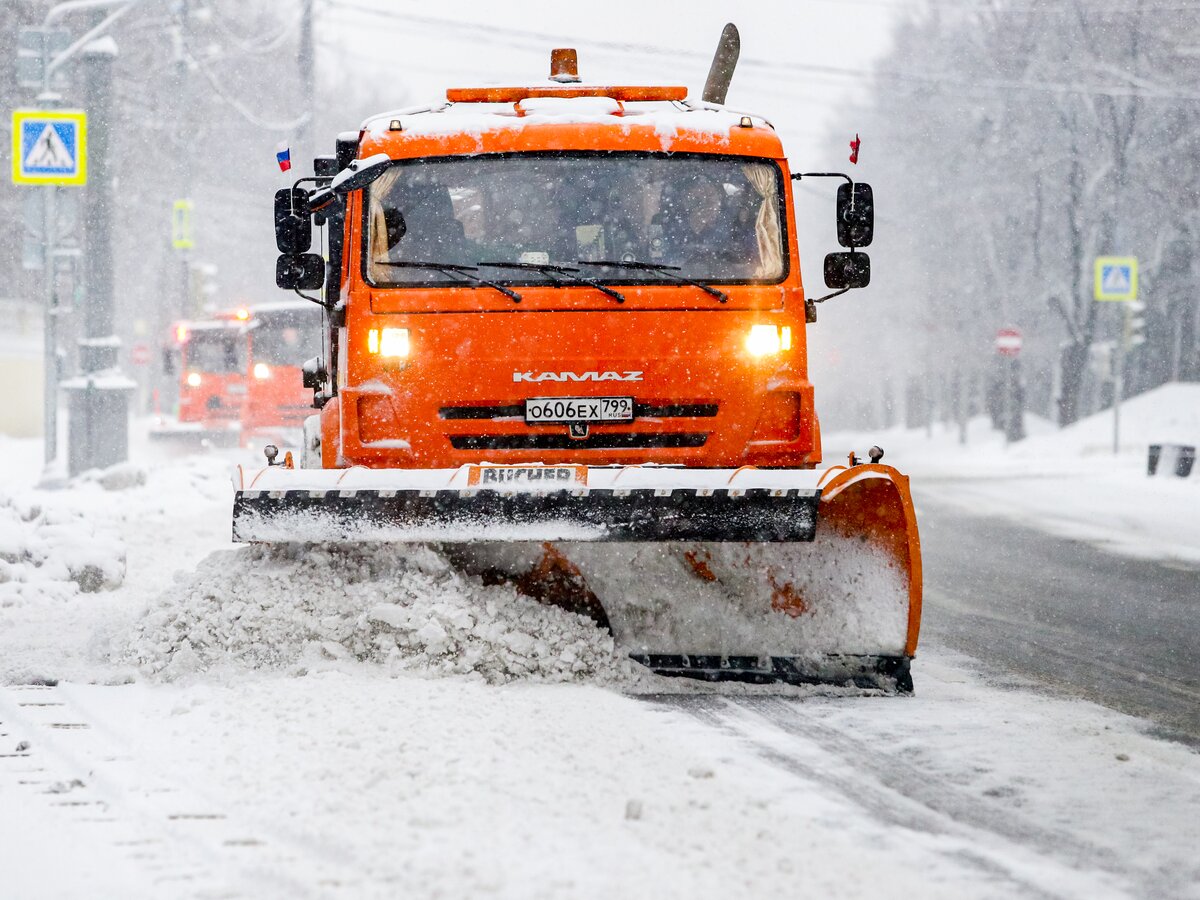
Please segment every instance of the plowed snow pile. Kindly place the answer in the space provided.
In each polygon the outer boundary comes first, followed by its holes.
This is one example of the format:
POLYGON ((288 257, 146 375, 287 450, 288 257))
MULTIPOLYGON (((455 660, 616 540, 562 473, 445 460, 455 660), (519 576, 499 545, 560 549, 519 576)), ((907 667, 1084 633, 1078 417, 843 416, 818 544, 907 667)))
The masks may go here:
POLYGON ((84 512, 43 506, 31 497, 10 497, 0 493, 0 606, 18 605, 27 600, 45 599, 66 600, 80 592, 95 592, 112 590, 121 585, 125 574, 125 549, 119 538, 96 529, 84 512))
POLYGON ((169 679, 230 664, 254 668, 301 667, 322 659, 351 659, 444 674, 477 674, 493 684, 519 678, 555 681, 626 677, 632 665, 615 652, 612 637, 588 618, 539 604, 502 585, 487 587, 456 572, 434 548, 422 545, 405 546, 284 544, 213 553, 154 602, 136 629, 125 658, 149 675, 169 679))

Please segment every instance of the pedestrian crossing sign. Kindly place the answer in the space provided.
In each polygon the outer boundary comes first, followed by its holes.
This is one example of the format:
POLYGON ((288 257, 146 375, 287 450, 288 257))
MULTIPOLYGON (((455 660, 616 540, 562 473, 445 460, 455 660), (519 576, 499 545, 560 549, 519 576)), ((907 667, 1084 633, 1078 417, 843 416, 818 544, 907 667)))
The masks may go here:
POLYGON ((14 110, 12 118, 12 177, 15 184, 38 185, 86 185, 86 143, 87 117, 84 111, 56 110, 14 110))
POLYGON ((1094 299, 1100 301, 1133 301, 1137 300, 1138 276, 1138 262, 1136 257, 1097 257, 1095 261, 1094 278, 1094 299))

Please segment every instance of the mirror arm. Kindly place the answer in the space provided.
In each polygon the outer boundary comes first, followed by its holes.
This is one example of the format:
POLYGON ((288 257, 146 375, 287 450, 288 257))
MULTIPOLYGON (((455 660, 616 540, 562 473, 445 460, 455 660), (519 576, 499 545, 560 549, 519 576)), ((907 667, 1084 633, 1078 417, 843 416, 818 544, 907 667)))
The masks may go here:
POLYGON ((844 179, 851 186, 850 199, 850 208, 852 211, 855 207, 856 197, 853 188, 855 183, 851 177, 843 173, 827 172, 813 172, 809 173, 792 173, 791 179, 799 181, 806 177, 827 177, 840 178, 844 179))
MULTIPOLYGON (((314 183, 314 187, 318 187, 327 186, 332 179, 324 176, 308 176, 297 179, 291 187, 291 192, 293 207, 293 211, 295 208, 295 197, 300 191, 299 186, 304 183, 309 182, 314 183)), ((307 195, 308 192, 303 192, 307 195)))
POLYGON ((333 305, 316 297, 305 294, 298 288, 293 288, 294 292, 301 298, 317 304, 327 311, 332 312, 333 310, 333 305))
POLYGON ((821 303, 827 300, 841 295, 852 289, 850 288, 844 288, 828 294, 819 298, 811 299, 808 301, 814 303, 821 303))
POLYGON ((854 182, 852 178, 844 173, 824 172, 811 172, 809 173, 791 173, 791 179, 799 181, 807 177, 832 177, 845 179, 847 183, 853 186, 854 182))
POLYGON ((317 186, 324 186, 333 180, 328 176, 307 176, 297 179, 292 186, 292 190, 296 191, 301 184, 308 182, 312 182, 317 186))

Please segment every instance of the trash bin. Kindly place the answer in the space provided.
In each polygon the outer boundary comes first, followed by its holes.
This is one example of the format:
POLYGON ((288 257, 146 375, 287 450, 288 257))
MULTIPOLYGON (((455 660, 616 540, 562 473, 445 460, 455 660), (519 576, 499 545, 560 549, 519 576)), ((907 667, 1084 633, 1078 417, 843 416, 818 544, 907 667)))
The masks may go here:
POLYGON ((1196 447, 1191 445, 1173 444, 1155 444, 1149 446, 1148 465, 1148 474, 1152 476, 1159 475, 1167 477, 1188 477, 1193 469, 1196 455, 1196 447))
POLYGON ((64 381, 61 386, 68 397, 68 474, 72 477, 86 470, 107 468, 128 459, 129 398, 137 384, 118 373, 92 373, 64 381))

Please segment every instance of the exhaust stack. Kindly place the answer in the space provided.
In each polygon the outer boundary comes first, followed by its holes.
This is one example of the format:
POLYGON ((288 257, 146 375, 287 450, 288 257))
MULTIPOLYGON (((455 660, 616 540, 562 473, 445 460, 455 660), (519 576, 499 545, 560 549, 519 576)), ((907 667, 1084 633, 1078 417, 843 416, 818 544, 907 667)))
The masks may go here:
POLYGON ((740 36, 736 25, 729 23, 724 26, 703 91, 702 98, 705 102, 724 104, 732 77, 740 54, 740 36))

